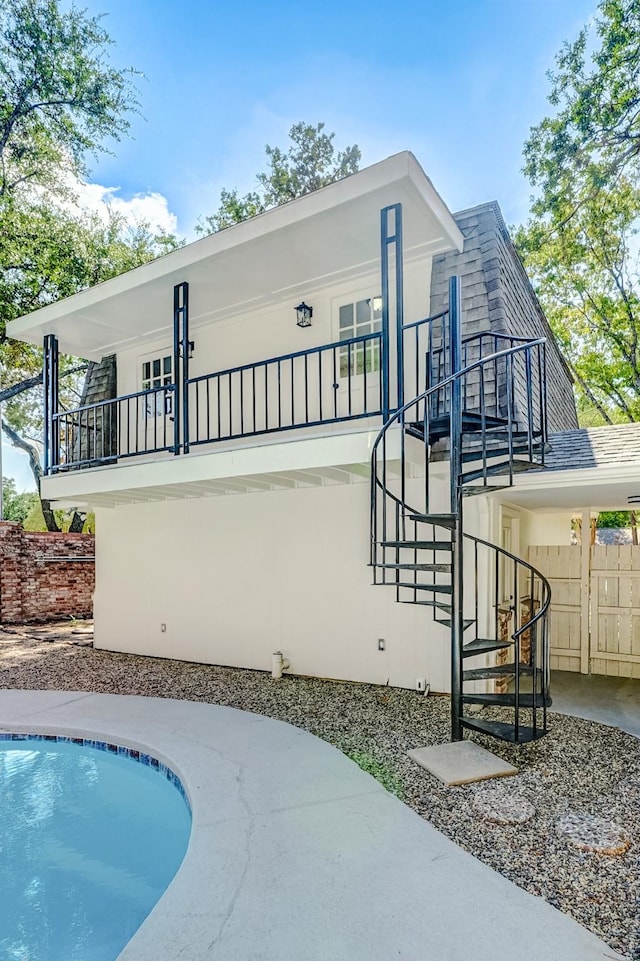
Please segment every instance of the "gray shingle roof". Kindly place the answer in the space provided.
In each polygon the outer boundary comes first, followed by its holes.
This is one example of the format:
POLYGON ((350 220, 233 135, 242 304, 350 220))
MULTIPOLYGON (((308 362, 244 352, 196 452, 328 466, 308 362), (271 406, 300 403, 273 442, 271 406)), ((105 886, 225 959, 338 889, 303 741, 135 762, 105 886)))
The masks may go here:
POLYGON ((633 423, 556 432, 549 435, 549 449, 545 457, 545 469, 550 470, 571 470, 630 464, 635 462, 640 468, 640 423, 633 423))

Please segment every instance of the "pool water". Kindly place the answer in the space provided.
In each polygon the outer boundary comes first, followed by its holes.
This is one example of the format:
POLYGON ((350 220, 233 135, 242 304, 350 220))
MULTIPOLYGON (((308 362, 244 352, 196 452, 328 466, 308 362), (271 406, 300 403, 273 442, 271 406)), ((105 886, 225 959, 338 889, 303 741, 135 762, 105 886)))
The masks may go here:
POLYGON ((190 810, 177 777, 154 759, 98 742, 78 743, 63 739, 0 740, 0 961, 114 961, 172 880, 186 852, 191 824, 190 810))

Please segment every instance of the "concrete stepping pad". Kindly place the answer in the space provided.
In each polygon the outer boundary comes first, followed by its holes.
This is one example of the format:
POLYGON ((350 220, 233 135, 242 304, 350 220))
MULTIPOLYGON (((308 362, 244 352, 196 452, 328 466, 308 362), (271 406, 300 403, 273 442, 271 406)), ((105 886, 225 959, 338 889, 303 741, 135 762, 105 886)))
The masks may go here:
POLYGON ((407 755, 418 764, 448 786, 459 785, 494 778, 514 775, 518 773, 517 769, 489 751, 470 740, 435 745, 410 750, 407 755))
POLYGON ((571 845, 581 850, 612 856, 618 856, 624 854, 631 845, 631 839, 627 833, 622 827, 607 819, 587 814, 570 813, 560 818, 556 824, 556 833, 571 845))

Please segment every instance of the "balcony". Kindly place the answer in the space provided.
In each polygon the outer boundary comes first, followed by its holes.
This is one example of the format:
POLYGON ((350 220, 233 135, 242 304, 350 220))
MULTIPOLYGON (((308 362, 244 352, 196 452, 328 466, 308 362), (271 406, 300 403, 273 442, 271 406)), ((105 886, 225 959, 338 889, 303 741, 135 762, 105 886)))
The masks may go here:
POLYGON ((383 412, 388 381, 382 330, 368 334, 195 377, 185 376, 180 384, 175 383, 68 410, 51 413, 50 447, 46 461, 48 474, 118 463, 127 459, 166 454, 185 454, 194 448, 261 437, 281 432, 318 428, 369 418, 379 419, 383 412))

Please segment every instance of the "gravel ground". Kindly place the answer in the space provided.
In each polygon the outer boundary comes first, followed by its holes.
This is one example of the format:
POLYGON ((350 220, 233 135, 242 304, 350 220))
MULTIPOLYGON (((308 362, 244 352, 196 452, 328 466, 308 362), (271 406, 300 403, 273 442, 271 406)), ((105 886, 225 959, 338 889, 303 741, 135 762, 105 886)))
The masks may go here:
POLYGON ((0 688, 61 689, 180 698, 232 706, 285 720, 323 738, 351 756, 428 821, 469 852, 529 892, 539 895, 589 929, 622 954, 640 961, 639 867, 640 863, 640 741, 620 731, 588 721, 550 714, 550 735, 535 744, 517 747, 477 736, 477 741, 521 769, 517 777, 447 789, 406 757, 407 749, 448 741, 449 699, 383 687, 291 677, 275 682, 265 673, 95 651, 91 646, 90 623, 61 626, 0 628, 0 688), (616 823, 632 843, 621 856, 608 856, 578 849, 559 833, 568 814, 593 815, 616 823), (531 803, 536 811, 532 819, 522 824, 500 824, 485 820, 487 803, 496 797, 531 803))

